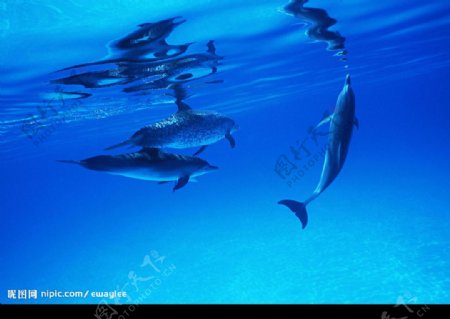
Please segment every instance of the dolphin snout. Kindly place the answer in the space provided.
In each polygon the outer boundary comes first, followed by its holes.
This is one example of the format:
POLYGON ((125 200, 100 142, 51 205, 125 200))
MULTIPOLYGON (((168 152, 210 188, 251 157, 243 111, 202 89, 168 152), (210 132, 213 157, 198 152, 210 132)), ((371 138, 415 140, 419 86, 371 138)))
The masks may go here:
POLYGON ((346 85, 350 85, 351 83, 351 78, 349 74, 346 75, 345 83, 346 85))

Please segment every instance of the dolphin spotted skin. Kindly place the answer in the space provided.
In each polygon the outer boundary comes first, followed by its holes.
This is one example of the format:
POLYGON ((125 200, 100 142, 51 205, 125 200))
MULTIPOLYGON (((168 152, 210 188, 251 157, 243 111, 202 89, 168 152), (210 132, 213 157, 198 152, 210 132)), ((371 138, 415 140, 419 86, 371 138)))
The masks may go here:
POLYGON ((228 140, 232 148, 235 146, 235 141, 231 134, 237 129, 234 120, 219 113, 211 111, 193 110, 188 105, 181 101, 177 101, 178 111, 174 114, 165 119, 150 125, 144 127, 137 131, 130 139, 104 149, 108 150, 119 147, 129 145, 152 148, 171 148, 180 149, 196 147, 202 147, 193 155, 196 155, 203 151, 207 145, 215 143, 224 138, 228 140))
POLYGON ((206 161, 197 157, 167 153, 157 149, 147 148, 143 148, 138 152, 118 155, 114 156, 110 155, 102 155, 93 157, 78 161, 70 160, 61 160, 58 162, 78 164, 88 169, 131 178, 145 180, 158 181, 162 183, 173 181, 177 182, 173 189, 174 191, 186 185, 190 179, 210 172, 219 168, 212 166, 206 161))
POLYGON ((344 86, 338 97, 335 110, 333 114, 319 123, 316 128, 328 122, 330 123, 328 144, 321 176, 319 183, 311 196, 303 202, 299 202, 294 200, 281 200, 278 203, 286 206, 293 211, 300 220, 304 229, 308 222, 308 217, 306 209, 307 205, 321 194, 336 178, 342 169, 346 159, 350 143, 354 125, 358 127, 358 122, 355 116, 355 100, 354 93, 351 86, 350 76, 347 74, 344 86))

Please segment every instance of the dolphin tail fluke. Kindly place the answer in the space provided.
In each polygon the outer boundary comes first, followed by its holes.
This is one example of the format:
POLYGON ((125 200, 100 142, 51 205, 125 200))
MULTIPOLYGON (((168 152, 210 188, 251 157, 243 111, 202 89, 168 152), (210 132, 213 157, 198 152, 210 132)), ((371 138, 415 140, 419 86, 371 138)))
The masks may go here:
POLYGON ((108 147, 104 149, 106 151, 117 148, 132 144, 132 142, 129 138, 129 140, 126 140, 122 142, 108 147))
POLYGON ((306 226, 308 222, 308 217, 305 203, 300 202, 293 200, 282 200, 277 203, 279 204, 287 206, 291 211, 295 213, 295 214, 299 219, 302 224, 302 228, 303 230, 306 226))

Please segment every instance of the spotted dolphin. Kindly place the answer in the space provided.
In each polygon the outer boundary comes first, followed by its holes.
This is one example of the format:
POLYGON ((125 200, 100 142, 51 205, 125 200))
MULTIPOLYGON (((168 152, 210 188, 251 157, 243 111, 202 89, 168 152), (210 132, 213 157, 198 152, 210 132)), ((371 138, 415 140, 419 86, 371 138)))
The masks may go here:
POLYGON ((109 150, 128 145, 152 148, 171 148, 180 149, 196 147, 201 147, 194 155, 198 154, 205 149, 206 146, 215 143, 224 138, 228 140, 233 149, 235 146, 235 141, 231 133, 238 129, 233 119, 219 113, 212 111, 194 110, 181 100, 177 100, 178 111, 165 119, 142 128, 135 133, 128 139, 118 144, 109 147, 104 150, 109 150))
POLYGON ((163 183, 173 181, 177 181, 173 191, 185 186, 188 182, 196 177, 218 169, 216 166, 212 166, 206 161, 197 157, 191 156, 181 155, 164 152, 158 149, 150 148, 143 148, 138 152, 118 155, 114 156, 110 155, 102 155, 89 158, 82 160, 59 160, 59 162, 77 164, 91 170, 104 172, 110 174, 123 176, 136 179, 156 181, 163 183))
POLYGON ((303 230, 308 222, 308 217, 306 207, 309 203, 318 197, 336 178, 342 169, 347 156, 353 130, 353 126, 358 126, 358 121, 355 116, 355 97, 351 85, 350 76, 347 74, 344 86, 338 97, 335 110, 333 114, 321 121, 316 128, 326 123, 330 122, 329 131, 329 136, 326 154, 321 176, 319 183, 311 196, 303 202, 299 202, 294 200, 282 200, 277 203, 287 206, 301 220, 303 230))

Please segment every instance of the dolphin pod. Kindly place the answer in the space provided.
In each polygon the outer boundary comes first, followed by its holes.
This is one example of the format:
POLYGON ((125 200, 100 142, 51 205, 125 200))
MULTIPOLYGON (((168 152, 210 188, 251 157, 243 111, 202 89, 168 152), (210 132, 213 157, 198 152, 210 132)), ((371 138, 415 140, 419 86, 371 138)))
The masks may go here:
MULTIPOLYGON (((143 95, 164 92, 173 90, 178 111, 168 117, 140 129, 126 141, 106 148, 108 150, 126 145, 141 147, 138 152, 115 155, 100 155, 81 160, 59 160, 58 162, 77 164, 88 169, 131 178, 154 181, 161 183, 176 181, 174 191, 181 188, 198 176, 214 171, 218 168, 195 156, 208 146, 225 138, 234 149, 235 141, 231 134, 238 128, 233 119, 214 111, 194 110, 183 101, 188 97, 183 85, 188 82, 209 76, 217 72, 217 67, 222 57, 217 55, 213 39, 207 42, 207 52, 185 54, 191 43, 176 45, 168 44, 166 40, 175 28, 186 21, 177 17, 157 22, 140 24, 137 30, 119 39, 108 44, 109 53, 105 58, 99 61, 81 64, 62 69, 58 72, 70 71, 69 75, 52 80, 52 83, 67 85, 77 85, 89 89, 99 91, 108 87, 121 86, 121 91, 127 94, 136 94, 143 95), (163 151, 162 148, 186 149, 185 148, 200 148, 191 156, 174 154, 163 151)), ((222 83, 218 80, 205 82, 205 84, 222 83)), ((88 98, 94 94, 89 93, 88 98)))
POLYGON ((323 124, 330 123, 329 130, 329 135, 327 148, 321 176, 318 184, 312 195, 303 202, 287 199, 279 201, 278 204, 287 206, 299 219, 304 230, 308 222, 308 216, 306 206, 315 199, 328 188, 338 175, 342 169, 346 159, 350 143, 354 125, 358 127, 358 121, 355 116, 355 97, 351 85, 350 75, 347 75, 344 86, 338 97, 334 112, 328 117, 322 120, 316 127, 316 129, 323 124))
POLYGON ((51 83, 65 85, 75 85, 90 89, 96 89, 101 95, 101 90, 110 87, 119 87, 122 92, 129 94, 136 94, 145 95, 150 93, 160 94, 171 85, 175 83, 183 83, 216 74, 219 62, 224 58, 216 54, 216 48, 213 40, 207 41, 207 52, 185 54, 192 43, 186 43, 178 45, 167 44, 166 39, 177 27, 186 21, 177 17, 156 22, 140 24, 137 30, 115 41, 111 41, 108 45, 108 56, 98 61, 80 64, 61 69, 56 73, 65 75, 52 80, 51 83))
MULTIPOLYGON (((195 156, 208 146, 226 138, 233 149, 236 143, 231 134, 238 128, 233 119, 217 112, 194 110, 183 101, 188 97, 183 87, 185 83, 215 74, 223 57, 217 55, 214 41, 210 40, 207 44, 207 52, 184 55, 191 44, 172 45, 167 43, 166 39, 176 27, 185 21, 177 17, 158 22, 141 24, 137 30, 121 39, 109 43, 109 55, 100 61, 76 65, 59 71, 71 71, 70 75, 51 81, 63 85, 77 85, 92 89, 101 89, 106 87, 121 86, 124 93, 143 95, 174 90, 177 112, 166 118, 141 128, 128 139, 104 149, 108 150, 124 146, 134 146, 142 148, 139 152, 116 155, 101 155, 78 161, 64 159, 60 162, 77 164, 89 169, 132 178, 156 181, 160 183, 176 181, 174 191, 181 188, 194 178, 212 171, 218 168, 195 156), (184 149, 194 147, 201 147, 191 156, 173 154, 160 150, 164 148, 184 149), (209 71, 206 75, 198 76, 198 69, 209 71), (77 68, 83 72, 77 73, 77 68)), ((347 75, 344 86, 338 97, 334 113, 320 122, 316 128, 326 123, 330 123, 328 144, 320 180, 312 195, 303 202, 287 199, 277 202, 293 211, 305 228, 308 222, 307 205, 314 200, 331 185, 342 169, 346 159, 354 125, 358 124, 355 115, 355 100, 349 75, 347 75)), ((344 46, 345 39, 339 33, 327 30, 336 22, 323 10, 303 7, 307 0, 291 0, 284 11, 312 23, 308 33, 311 38, 328 42, 330 50, 341 50, 341 56, 346 54, 344 46)), ((86 98, 90 98, 92 93, 74 92, 86 98)), ((220 79, 203 83, 208 84, 221 83, 220 79)))

